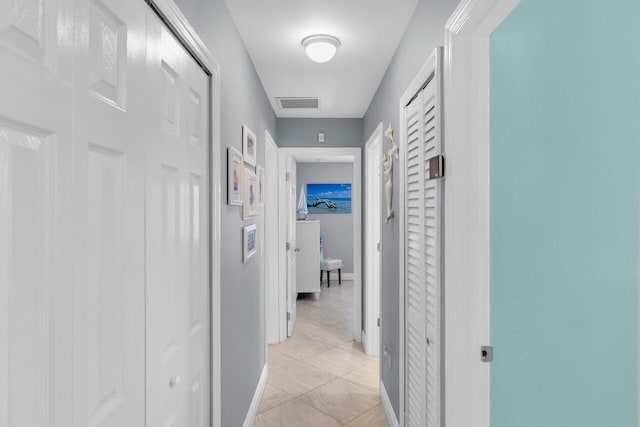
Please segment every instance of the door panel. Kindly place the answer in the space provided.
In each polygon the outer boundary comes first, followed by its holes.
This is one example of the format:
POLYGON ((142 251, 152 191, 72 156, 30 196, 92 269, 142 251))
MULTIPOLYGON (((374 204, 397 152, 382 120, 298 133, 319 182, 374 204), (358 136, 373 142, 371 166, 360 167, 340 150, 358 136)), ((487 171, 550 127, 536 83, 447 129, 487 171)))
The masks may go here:
POLYGON ((61 46, 56 25, 59 17, 70 12, 71 8, 67 1, 52 2, 44 5, 42 1, 21 2, 2 0, 0 6, 0 89, 3 101, 0 106, 0 350, 0 371, 4 372, 0 388, 0 425, 21 427, 38 426, 68 426, 72 424, 71 403, 72 388, 71 373, 71 348, 55 343, 72 341, 71 294, 71 245, 68 239, 71 229, 71 206, 70 202, 72 117, 69 68, 58 69, 57 64, 70 56, 69 46, 61 46))
POLYGON ((128 102, 144 95, 144 56, 131 41, 136 39, 130 35, 145 32, 145 5, 125 0, 114 0, 103 3, 97 0, 82 0, 77 5, 77 25, 85 30, 86 37, 80 38, 75 52, 74 103, 75 122, 73 139, 74 205, 74 425, 109 427, 144 423, 144 311, 145 274, 144 267, 144 181, 145 129, 148 123, 145 119, 144 106, 139 102, 128 102))
POLYGON ((192 59, 169 31, 163 27, 155 16, 150 15, 148 22, 150 29, 147 40, 147 67, 150 80, 159 88, 157 101, 150 109, 158 130, 152 139, 154 147, 147 159, 147 269, 149 281, 147 287, 147 397, 148 425, 175 425, 206 426, 209 422, 209 272, 208 267, 209 199, 207 103, 208 79, 205 73, 192 59))
POLYGON ((441 132, 441 105, 440 50, 436 50, 434 74, 405 110, 407 143, 405 176, 407 192, 405 215, 406 230, 405 241, 405 378, 405 418, 407 427, 441 426, 441 400, 442 388, 441 381, 442 361, 441 330, 442 283, 441 273, 442 253, 441 232, 442 210, 442 180, 430 178, 430 159, 442 153, 441 132))

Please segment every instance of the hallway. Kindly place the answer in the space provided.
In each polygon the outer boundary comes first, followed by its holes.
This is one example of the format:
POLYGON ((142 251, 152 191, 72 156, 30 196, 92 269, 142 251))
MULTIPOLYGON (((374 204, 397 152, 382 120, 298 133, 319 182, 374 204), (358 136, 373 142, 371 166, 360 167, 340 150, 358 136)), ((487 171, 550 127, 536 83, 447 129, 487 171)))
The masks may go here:
POLYGON ((344 280, 340 287, 336 282, 330 289, 323 284, 320 298, 316 301, 306 295, 300 296, 297 302, 297 318, 293 335, 286 341, 269 347, 269 377, 254 426, 259 427, 279 427, 296 426, 315 427, 350 426, 384 427, 388 425, 379 397, 379 358, 366 356, 360 345, 351 340, 353 296, 353 282, 344 280))

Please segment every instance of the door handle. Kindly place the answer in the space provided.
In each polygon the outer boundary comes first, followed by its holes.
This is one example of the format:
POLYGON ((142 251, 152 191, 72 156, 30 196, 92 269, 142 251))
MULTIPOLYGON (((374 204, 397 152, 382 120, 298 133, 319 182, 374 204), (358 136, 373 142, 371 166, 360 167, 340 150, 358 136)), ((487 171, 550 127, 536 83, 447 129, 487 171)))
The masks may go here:
POLYGON ((179 385, 181 381, 181 377, 178 375, 177 376, 173 376, 171 378, 170 376, 169 383, 170 388, 173 388, 179 385))
POLYGON ((301 249, 299 248, 295 248, 294 251, 297 252, 301 252, 301 249))

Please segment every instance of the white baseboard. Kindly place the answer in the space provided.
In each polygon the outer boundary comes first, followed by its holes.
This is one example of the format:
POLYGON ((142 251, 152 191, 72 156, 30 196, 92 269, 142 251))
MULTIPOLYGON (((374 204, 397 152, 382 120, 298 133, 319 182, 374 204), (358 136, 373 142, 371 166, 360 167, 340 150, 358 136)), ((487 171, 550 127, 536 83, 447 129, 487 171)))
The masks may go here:
POLYGON ((266 363, 265 363, 260 379, 257 386, 250 406, 243 424, 243 427, 251 427, 254 423, 257 412, 264 390, 266 386, 268 374, 268 367, 266 363))
POLYGON ((383 382, 381 380, 380 385, 380 395, 382 403, 383 408, 388 422, 391 427, 399 427, 398 419, 394 411, 383 382))
MULTIPOLYGON (((353 273, 344 273, 344 271, 341 275, 342 280, 346 280, 351 281, 355 280, 355 274, 353 273)), ((331 276, 332 284, 337 283, 338 277, 337 271, 333 270, 331 276)), ((327 283, 326 274, 327 273, 323 274, 323 278, 322 283, 327 283)))

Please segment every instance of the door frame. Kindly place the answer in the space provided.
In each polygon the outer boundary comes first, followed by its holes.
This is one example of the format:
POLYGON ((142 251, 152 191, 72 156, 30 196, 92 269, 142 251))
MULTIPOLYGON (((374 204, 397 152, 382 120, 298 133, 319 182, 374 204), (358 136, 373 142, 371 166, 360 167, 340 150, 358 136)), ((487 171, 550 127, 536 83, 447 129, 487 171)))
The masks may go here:
POLYGON ((463 0, 447 22, 445 32, 444 90, 445 96, 445 145, 447 164, 446 202, 444 219, 446 240, 444 248, 446 286, 445 291, 445 353, 447 362, 445 366, 445 419, 449 425, 470 425, 488 427, 490 422, 490 364, 480 362, 480 346, 490 345, 489 311, 490 297, 490 220, 490 137, 489 133, 490 101, 490 35, 518 4, 520 0, 463 0))
POLYGON ((205 71, 209 75, 210 96, 209 105, 211 113, 209 133, 210 133, 210 219, 210 262, 209 271, 211 284, 210 307, 211 337, 210 348, 211 362, 210 360, 211 426, 216 427, 221 425, 221 365, 220 294, 220 278, 221 207, 222 199, 220 169, 220 67, 201 38, 173 0, 144 0, 160 17, 164 23, 205 71))
MULTIPOLYGON (((282 147, 278 149, 279 165, 278 181, 279 185, 279 212, 285 212, 287 208, 285 195, 286 187, 285 163, 288 156, 292 156, 298 161, 304 161, 317 162, 317 158, 325 161, 351 163, 353 164, 352 206, 352 213, 354 232, 353 240, 354 244, 354 320, 353 335, 357 343, 362 341, 362 262, 361 191, 361 159, 362 155, 360 147, 282 147)), ((279 230, 278 249, 280 286, 279 293, 279 307, 286 307, 287 300, 286 289, 286 241, 286 223, 283 223, 283 215, 279 215, 281 219, 279 230)), ((280 332, 279 336, 280 342, 287 339, 287 331, 286 310, 279 310, 278 323, 280 332)))
POLYGON ((265 129, 265 178, 266 184, 265 212, 265 235, 263 240, 265 248, 265 280, 266 284, 265 307, 265 334, 266 338, 265 345, 278 343, 280 334, 278 326, 278 315, 280 308, 278 295, 279 289, 278 250, 279 228, 278 213, 279 209, 278 192, 278 173, 279 165, 278 146, 269 132, 265 129))
POLYGON ((383 125, 381 121, 365 144, 365 192, 366 210, 364 214, 365 236, 365 263, 364 275, 367 284, 372 286, 366 286, 365 299, 365 327, 362 334, 363 346, 366 354, 372 356, 380 356, 380 329, 376 321, 381 315, 380 309, 381 301, 381 270, 382 260, 380 246, 377 251, 372 246, 376 243, 371 241, 371 236, 376 228, 380 241, 382 232, 382 215, 381 211, 382 189, 380 173, 380 162, 373 163, 374 153, 377 152, 378 158, 382 159, 383 135, 383 125), (377 276, 377 280, 373 280, 374 276, 377 276), (377 192, 377 196, 373 196, 377 192))

